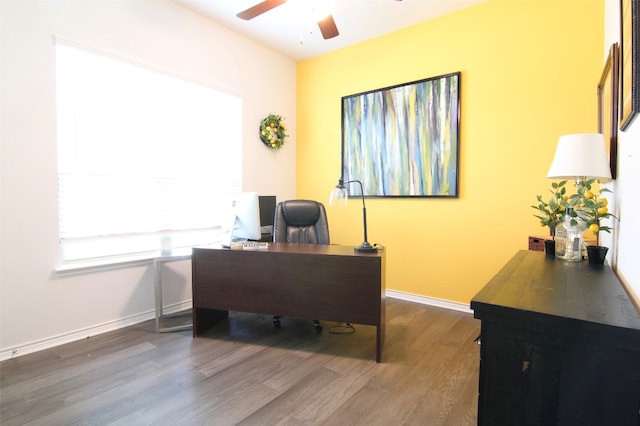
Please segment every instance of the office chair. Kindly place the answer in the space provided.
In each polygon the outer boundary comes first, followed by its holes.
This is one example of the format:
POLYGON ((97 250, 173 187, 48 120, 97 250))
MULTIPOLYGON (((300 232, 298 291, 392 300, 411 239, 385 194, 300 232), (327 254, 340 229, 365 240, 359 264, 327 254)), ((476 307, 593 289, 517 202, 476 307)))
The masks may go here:
MULTIPOLYGON (((326 213, 324 205, 316 201, 306 200, 287 200, 277 204, 275 212, 273 231, 273 242, 301 243, 302 244, 330 244, 328 224, 326 213)), ((274 316, 273 323, 276 328, 280 328, 280 316, 274 316)), ((322 328, 318 320, 313 320, 314 326, 317 332, 321 332, 322 328)))

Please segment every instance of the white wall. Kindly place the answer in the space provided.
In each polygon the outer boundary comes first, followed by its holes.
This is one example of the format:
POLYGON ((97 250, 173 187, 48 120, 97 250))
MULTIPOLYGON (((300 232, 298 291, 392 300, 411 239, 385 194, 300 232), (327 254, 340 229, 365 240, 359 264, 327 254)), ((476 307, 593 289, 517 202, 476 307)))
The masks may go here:
MULTIPOLYGON (((285 198, 295 197, 295 63, 204 18, 169 1, 49 1, 1 0, 0 4, 1 42, 1 145, 0 309, 0 359, 22 354, 152 317, 153 294, 150 264, 58 278, 54 273, 57 262, 57 193, 53 35, 239 95, 244 99, 244 189, 285 198), (263 146, 257 135, 260 120, 271 112, 286 116, 291 137, 283 149, 275 153, 263 146)), ((164 280, 177 289, 167 293, 167 304, 175 304, 190 299, 190 261, 169 264, 164 280)))
MULTIPOLYGON (((640 115, 627 130, 619 133, 618 146, 618 175, 616 181, 610 186, 615 193, 615 211, 620 220, 617 224, 618 228, 615 236, 609 236, 608 247, 614 247, 613 239, 617 237, 617 244, 614 249, 614 256, 613 260, 616 265, 617 272, 631 292, 637 303, 640 303, 640 268, 638 261, 640 234, 640 188, 638 184, 640 180, 640 115)), ((609 49, 612 44, 620 41, 620 0, 605 0, 605 36, 603 60, 603 65, 607 57, 609 49)))

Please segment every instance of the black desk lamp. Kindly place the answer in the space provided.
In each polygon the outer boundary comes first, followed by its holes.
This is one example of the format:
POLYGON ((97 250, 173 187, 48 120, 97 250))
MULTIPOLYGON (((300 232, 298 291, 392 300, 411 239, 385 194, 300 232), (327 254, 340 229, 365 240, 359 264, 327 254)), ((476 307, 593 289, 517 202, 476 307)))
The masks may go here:
POLYGON ((338 184, 330 193, 329 202, 330 205, 346 205, 348 200, 348 194, 345 185, 352 183, 357 183, 360 185, 363 209, 363 218, 364 240, 360 246, 355 248, 355 252, 362 253, 374 253, 378 250, 368 242, 367 235, 367 230, 366 209, 362 182, 358 180, 352 180, 344 182, 343 178, 340 178, 338 184))

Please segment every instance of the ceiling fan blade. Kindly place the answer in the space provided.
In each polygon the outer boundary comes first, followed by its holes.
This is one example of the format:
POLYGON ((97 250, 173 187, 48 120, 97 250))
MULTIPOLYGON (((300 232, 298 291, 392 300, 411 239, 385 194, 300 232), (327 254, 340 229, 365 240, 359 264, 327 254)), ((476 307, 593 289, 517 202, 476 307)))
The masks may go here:
POLYGON ((318 25, 322 34, 324 39, 328 39, 333 38, 339 35, 338 29, 331 14, 325 18, 319 21, 318 20, 318 25))
POLYGON ((238 17, 245 20, 249 20, 254 18, 282 4, 286 3, 287 0, 265 0, 235 15, 238 17))

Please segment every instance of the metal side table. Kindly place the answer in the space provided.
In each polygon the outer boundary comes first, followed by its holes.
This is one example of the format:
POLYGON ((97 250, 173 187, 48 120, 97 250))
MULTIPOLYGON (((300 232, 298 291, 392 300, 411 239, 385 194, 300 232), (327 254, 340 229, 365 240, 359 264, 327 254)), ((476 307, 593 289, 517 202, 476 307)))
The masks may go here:
POLYGON ((157 333, 183 330, 192 328, 192 324, 185 324, 169 327, 161 327, 161 320, 171 318, 191 316, 190 311, 188 314, 183 312, 168 314, 163 314, 163 297, 162 268, 163 264, 169 262, 191 259, 192 255, 192 248, 180 250, 174 250, 162 253, 158 256, 153 258, 153 272, 155 295, 155 325, 157 333))

